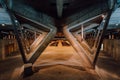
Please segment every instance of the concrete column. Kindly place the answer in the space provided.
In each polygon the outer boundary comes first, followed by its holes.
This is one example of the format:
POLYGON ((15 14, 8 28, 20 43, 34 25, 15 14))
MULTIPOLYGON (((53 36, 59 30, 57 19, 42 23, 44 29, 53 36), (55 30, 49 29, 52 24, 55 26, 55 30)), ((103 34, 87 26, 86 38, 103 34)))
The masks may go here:
POLYGON ((35 37, 34 37, 36 41, 37 36, 36 36, 36 32, 34 32, 34 35, 35 37))
POLYGON ((62 17, 63 9, 63 2, 64 4, 63 0, 56 0, 56 4, 58 17, 62 17))
POLYGON ((114 39, 114 35, 112 35, 112 39, 114 39))
POLYGON ((104 51, 108 53, 107 54, 112 56, 116 61, 120 61, 120 52, 119 54, 120 50, 120 42, 119 44, 120 40, 114 40, 116 39, 113 40, 107 39, 105 40, 104 41, 104 51))
POLYGON ((109 35, 109 39, 111 39, 111 35, 109 35))
POLYGON ((116 41, 115 47, 116 45, 116 60, 119 61, 120 61, 120 41, 119 43, 120 40, 116 40, 115 43, 116 41))
POLYGON ((4 60, 5 58, 5 50, 4 41, 0 39, 0 60, 4 60))
POLYGON ((83 23, 81 26, 81 30, 82 40, 84 38, 83 27, 83 23))

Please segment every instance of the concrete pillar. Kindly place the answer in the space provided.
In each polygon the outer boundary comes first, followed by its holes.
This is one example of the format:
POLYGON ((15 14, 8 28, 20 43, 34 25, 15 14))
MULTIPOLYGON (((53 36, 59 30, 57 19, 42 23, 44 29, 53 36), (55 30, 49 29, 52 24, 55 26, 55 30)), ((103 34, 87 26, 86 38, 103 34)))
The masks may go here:
POLYGON ((107 44, 106 39, 104 39, 103 43, 104 47, 103 45, 103 51, 106 52, 107 50, 107 44))
POLYGON ((111 35, 109 35, 109 39, 111 39, 111 35))
POLYGON ((112 39, 114 39, 114 35, 112 35, 112 39))
POLYGON ((113 57, 114 59, 118 56, 116 54, 117 52, 116 51, 118 46, 116 45, 118 40, 114 40, 113 43, 114 46, 113 51, 113 57))
POLYGON ((36 32, 34 32, 34 38, 36 41, 37 36, 36 32))
POLYGON ((115 40, 106 39, 106 41, 105 39, 103 43, 104 45, 104 50, 107 54, 112 56, 116 61, 120 61, 120 42, 119 44, 120 40, 117 40, 113 39, 115 40))
POLYGON ((83 23, 81 26, 81 30, 82 40, 84 38, 83 27, 83 23))
POLYGON ((101 50, 103 51, 103 43, 101 46, 101 50))
POLYGON ((4 40, 1 40, 0 38, 0 60, 4 60, 5 58, 5 51, 4 40))
POLYGON ((116 40, 116 45, 115 43, 116 49, 116 58, 114 58, 118 61, 120 61, 120 41, 119 43, 120 40, 116 40))

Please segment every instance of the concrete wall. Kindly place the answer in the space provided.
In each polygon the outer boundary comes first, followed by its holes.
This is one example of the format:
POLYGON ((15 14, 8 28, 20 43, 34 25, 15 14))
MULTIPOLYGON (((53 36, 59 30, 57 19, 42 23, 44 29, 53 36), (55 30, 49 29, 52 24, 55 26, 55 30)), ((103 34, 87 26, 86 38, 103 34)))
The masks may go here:
POLYGON ((120 61, 120 40, 110 39, 105 39, 103 42, 103 51, 107 53, 105 54, 111 55, 115 60, 120 61))
POLYGON ((4 41, 0 39, 0 60, 4 60, 5 58, 5 50, 4 47, 5 49, 4 45, 4 41))
POLYGON ((4 60, 8 57, 18 54, 19 50, 17 43, 18 42, 14 39, 0 39, 0 60, 4 60))

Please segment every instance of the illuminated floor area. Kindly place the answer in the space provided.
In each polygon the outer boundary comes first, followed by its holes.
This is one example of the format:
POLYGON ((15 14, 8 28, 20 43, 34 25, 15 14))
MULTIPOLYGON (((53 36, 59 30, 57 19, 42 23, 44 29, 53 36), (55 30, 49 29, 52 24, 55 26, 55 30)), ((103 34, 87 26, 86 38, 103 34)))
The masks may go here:
POLYGON ((64 46, 60 43, 62 42, 60 41, 58 42, 58 46, 48 46, 42 54, 35 63, 34 65, 37 65, 35 66, 40 65, 50 65, 59 64, 72 65, 81 66, 82 64, 81 63, 83 62, 80 62, 80 57, 79 56, 72 47, 73 46, 64 46))
POLYGON ((38 59, 35 63, 34 65, 34 69, 38 72, 31 76, 24 79, 25 80, 31 80, 35 79, 40 80, 99 80, 100 78, 94 70, 88 69, 84 67, 82 67, 81 61, 78 54, 75 51, 71 46, 62 46, 61 41, 59 41, 57 48, 56 46, 50 47, 52 46, 47 47, 46 49, 38 59))
POLYGON ((94 72, 93 70, 93 72, 87 71, 83 69, 74 68, 62 65, 53 65, 55 66, 45 68, 40 70, 38 70, 40 71, 36 73, 32 76, 24 79, 25 80, 35 80, 33 79, 40 80, 99 80, 99 78, 94 72))
POLYGON ((82 63, 83 63, 79 57, 79 56, 72 47, 67 45, 68 46, 63 46, 61 41, 58 41, 58 45, 54 44, 56 46, 51 46, 49 45, 37 60, 33 66, 34 71, 37 71, 33 75, 22 79, 23 78, 19 77, 19 73, 20 73, 22 69, 21 68, 23 64, 23 63, 20 56, 14 57, 7 60, 3 61, 0 62, 0 80, 101 80, 101 78, 100 73, 98 77, 98 75, 96 71, 100 72, 102 74, 107 78, 103 79, 104 80, 120 80, 120 69, 120 65, 118 65, 109 57, 104 56, 106 55, 100 55, 99 59, 97 65, 98 63, 97 68, 95 72, 93 69, 89 69, 83 66, 82 63), (112 73, 112 77, 111 75, 112 73))

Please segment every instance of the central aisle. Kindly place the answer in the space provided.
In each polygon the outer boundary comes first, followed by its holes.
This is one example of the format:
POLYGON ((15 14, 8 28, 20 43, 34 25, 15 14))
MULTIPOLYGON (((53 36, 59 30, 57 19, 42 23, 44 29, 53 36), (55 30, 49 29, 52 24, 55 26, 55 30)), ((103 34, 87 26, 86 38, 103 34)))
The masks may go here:
POLYGON ((38 80, 99 80, 100 78, 94 70, 83 67, 82 63, 79 57, 79 56, 73 48, 72 45, 71 47, 68 41, 58 40, 56 41, 52 41, 49 45, 37 60, 33 66, 34 71, 35 71, 37 72, 33 75, 24 79, 25 80, 35 80, 33 79, 38 80))

